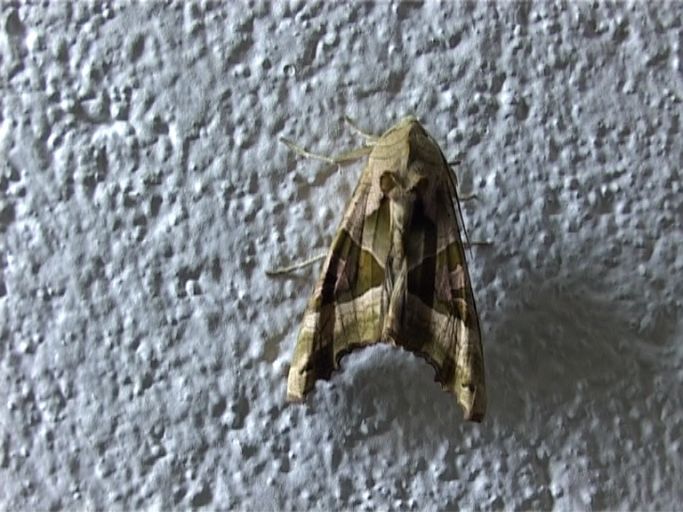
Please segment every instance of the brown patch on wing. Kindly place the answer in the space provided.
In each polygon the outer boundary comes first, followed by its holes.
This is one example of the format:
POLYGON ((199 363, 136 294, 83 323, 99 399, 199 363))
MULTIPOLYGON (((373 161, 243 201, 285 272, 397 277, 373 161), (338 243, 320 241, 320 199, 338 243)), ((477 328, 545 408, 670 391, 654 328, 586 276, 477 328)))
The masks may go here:
POLYGON ((306 310, 295 348, 288 379, 288 399, 292 401, 301 400, 311 390, 318 379, 329 379, 332 373, 338 366, 338 359, 355 346, 362 346, 380 341, 381 314, 387 308, 382 303, 381 292, 385 277, 382 256, 388 249, 385 238, 389 230, 388 202, 381 202, 374 211, 368 212, 367 207, 370 187, 364 173, 329 250, 320 278, 306 310))

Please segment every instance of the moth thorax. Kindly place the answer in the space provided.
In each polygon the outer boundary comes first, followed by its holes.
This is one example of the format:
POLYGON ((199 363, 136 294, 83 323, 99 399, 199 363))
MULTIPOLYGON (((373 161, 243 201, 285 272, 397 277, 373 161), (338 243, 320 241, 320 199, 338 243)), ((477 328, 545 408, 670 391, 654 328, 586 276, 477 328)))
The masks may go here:
POLYGON ((397 196, 390 201, 391 243, 389 256, 392 269, 392 274, 395 276, 401 273, 406 262, 406 237, 410 234, 408 233, 413 210, 414 199, 409 192, 397 196))

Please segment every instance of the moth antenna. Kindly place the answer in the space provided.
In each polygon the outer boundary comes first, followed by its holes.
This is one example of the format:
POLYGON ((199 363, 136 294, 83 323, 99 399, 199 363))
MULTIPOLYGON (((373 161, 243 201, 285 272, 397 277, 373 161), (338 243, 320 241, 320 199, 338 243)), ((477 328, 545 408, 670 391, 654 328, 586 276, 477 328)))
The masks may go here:
POLYGON ((288 139, 281 137, 279 140, 294 152, 302 156, 313 159, 318 160, 335 165, 344 165, 355 161, 369 154, 372 150, 372 146, 363 146, 354 150, 349 151, 336 156, 331 157, 311 152, 300 146, 288 139))
POLYGON ((323 161, 328 163, 335 164, 337 163, 333 158, 318 154, 310 152, 304 148, 285 138, 280 138, 280 141, 296 153, 302 156, 309 158, 323 161))
POLYGON ((457 214, 459 225, 461 226, 465 236, 466 244, 468 246, 471 248, 471 244, 467 230, 465 226, 460 203, 460 199, 458 194, 457 183, 457 177, 455 172, 449 164, 450 173, 450 177, 448 181, 452 194, 454 198, 455 205, 457 206, 457 214))
POLYGON ((369 133, 361 129, 354 120, 352 120, 349 116, 345 115, 344 118, 345 123, 354 131, 366 139, 366 143, 370 145, 374 144, 379 138, 378 136, 369 133))
POLYGON ((282 275, 290 273, 295 270, 309 266, 316 262, 321 260, 325 258, 326 254, 323 253, 310 258, 302 262, 296 263, 286 267, 282 267, 274 269, 266 270, 265 273, 270 276, 282 275))
MULTIPOLYGON (((457 203, 457 211, 459 219, 458 219, 465 235, 466 242, 463 245, 469 250, 474 246, 484 246, 493 245, 493 242, 489 241, 470 241, 469 236, 462 217, 462 212, 460 204, 460 201, 466 201, 480 198, 476 193, 465 195, 460 195, 457 184, 457 175, 452 167, 453 163, 448 161, 448 165, 452 172, 452 176, 451 187, 454 191, 455 202, 457 203)), ((460 164, 459 159, 456 164, 460 164)))

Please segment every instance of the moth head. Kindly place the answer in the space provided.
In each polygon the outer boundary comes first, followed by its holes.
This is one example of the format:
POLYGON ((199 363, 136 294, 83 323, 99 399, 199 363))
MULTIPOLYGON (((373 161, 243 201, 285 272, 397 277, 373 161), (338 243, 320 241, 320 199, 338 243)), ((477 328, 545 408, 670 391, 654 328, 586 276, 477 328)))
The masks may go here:
POLYGON ((418 118, 413 115, 408 115, 399 120, 399 122, 393 127, 399 129, 408 126, 412 127, 412 126, 420 124, 418 118))

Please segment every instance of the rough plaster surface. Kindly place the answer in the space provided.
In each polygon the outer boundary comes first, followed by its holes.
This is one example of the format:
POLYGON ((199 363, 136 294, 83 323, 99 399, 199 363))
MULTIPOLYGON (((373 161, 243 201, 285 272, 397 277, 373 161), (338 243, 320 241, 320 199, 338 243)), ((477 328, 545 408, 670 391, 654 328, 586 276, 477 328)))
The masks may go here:
POLYGON ((681 119, 683 92, 683 4, 679 3, 371 3, 314 2, 232 3, 10 3, 3 0, 0 21, 0 258, 0 508, 14 510, 75 508, 190 507, 257 509, 323 508, 672 509, 683 501, 683 320, 683 224, 681 119), (415 113, 459 166, 462 190, 480 195, 463 210, 471 238, 495 243, 473 249, 470 266, 485 336, 489 408, 484 424, 465 424, 453 398, 441 392, 430 366, 402 351, 379 346, 349 356, 334 380, 320 384, 305 406, 285 406, 285 379, 299 320, 319 270, 311 267, 285 279, 267 279, 265 269, 307 257, 327 247, 361 167, 336 170, 291 154, 277 139, 284 135, 326 154, 359 144, 340 121, 347 113, 370 131, 380 132, 406 113, 415 113))

